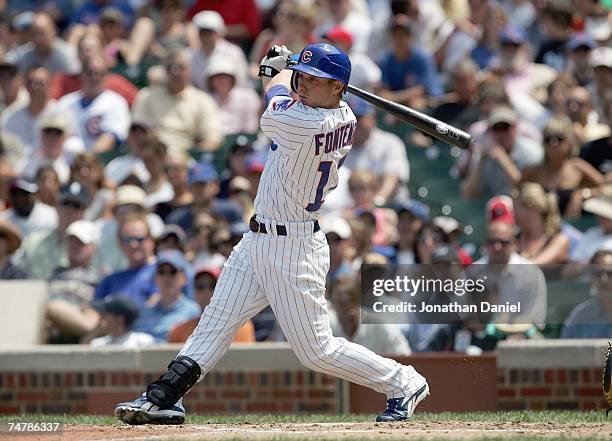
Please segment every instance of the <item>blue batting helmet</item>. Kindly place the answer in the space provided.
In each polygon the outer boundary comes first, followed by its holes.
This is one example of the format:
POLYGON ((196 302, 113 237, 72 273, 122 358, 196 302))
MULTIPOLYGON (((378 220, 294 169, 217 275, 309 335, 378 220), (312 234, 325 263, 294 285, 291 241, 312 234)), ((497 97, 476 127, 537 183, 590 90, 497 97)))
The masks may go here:
POLYGON ((302 50, 296 64, 287 67, 294 71, 291 83, 292 89, 296 92, 297 86, 295 71, 303 72, 318 77, 332 79, 340 81, 346 86, 348 86, 351 72, 351 63, 348 55, 341 50, 330 44, 326 43, 316 43, 307 46, 302 50))

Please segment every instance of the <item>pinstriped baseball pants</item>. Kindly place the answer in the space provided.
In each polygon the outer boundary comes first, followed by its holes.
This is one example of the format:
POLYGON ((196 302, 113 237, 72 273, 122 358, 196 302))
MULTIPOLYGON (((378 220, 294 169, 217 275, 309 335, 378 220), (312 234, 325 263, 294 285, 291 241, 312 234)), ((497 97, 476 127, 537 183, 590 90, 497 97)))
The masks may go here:
POLYGON ((425 380, 412 366, 404 366, 391 359, 382 357, 363 347, 341 338, 333 337, 328 318, 325 295, 325 282, 329 264, 329 249, 324 233, 320 231, 303 237, 279 236, 248 232, 234 249, 223 269, 210 304, 205 309, 198 325, 181 350, 180 354, 196 360, 205 374, 211 370, 225 353, 239 328, 249 319, 270 304, 282 330, 300 362, 310 369, 335 376, 370 388, 392 399, 411 395, 423 385, 425 380))

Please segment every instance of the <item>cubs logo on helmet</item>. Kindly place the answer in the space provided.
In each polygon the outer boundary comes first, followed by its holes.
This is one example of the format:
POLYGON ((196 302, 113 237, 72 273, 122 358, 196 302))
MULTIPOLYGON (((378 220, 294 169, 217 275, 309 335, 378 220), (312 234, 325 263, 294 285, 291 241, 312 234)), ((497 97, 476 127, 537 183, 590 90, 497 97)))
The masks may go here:
POLYGON ((305 63, 309 63, 311 60, 313 55, 311 51, 307 50, 305 50, 302 54, 301 61, 305 63))

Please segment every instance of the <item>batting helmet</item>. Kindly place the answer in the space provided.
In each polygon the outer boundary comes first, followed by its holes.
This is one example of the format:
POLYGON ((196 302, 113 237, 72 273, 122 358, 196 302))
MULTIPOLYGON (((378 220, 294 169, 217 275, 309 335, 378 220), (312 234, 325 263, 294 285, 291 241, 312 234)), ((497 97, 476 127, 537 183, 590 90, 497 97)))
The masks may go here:
POLYGON ((317 43, 306 46, 301 52, 296 64, 287 67, 294 71, 291 82, 292 89, 297 93, 297 80, 295 72, 303 72, 318 77, 332 79, 340 81, 346 86, 348 86, 351 72, 351 63, 348 55, 341 50, 330 44, 326 43, 317 43))

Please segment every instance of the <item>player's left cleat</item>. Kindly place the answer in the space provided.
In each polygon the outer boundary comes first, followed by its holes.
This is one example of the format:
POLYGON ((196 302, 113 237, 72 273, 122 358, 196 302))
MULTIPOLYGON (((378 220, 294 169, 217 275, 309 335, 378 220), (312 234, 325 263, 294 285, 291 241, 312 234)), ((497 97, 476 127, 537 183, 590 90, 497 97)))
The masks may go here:
POLYGON ((134 425, 151 424, 182 424, 185 419, 185 410, 182 404, 182 399, 169 408, 163 409, 147 400, 146 393, 143 393, 140 397, 133 401, 120 403, 115 407, 114 415, 122 421, 128 424, 134 425))
POLYGON ((387 400, 387 407, 384 413, 377 415, 376 422, 383 422, 402 421, 410 418, 412 415, 416 407, 429 393, 429 388, 427 383, 412 395, 407 397, 391 399, 387 400))

